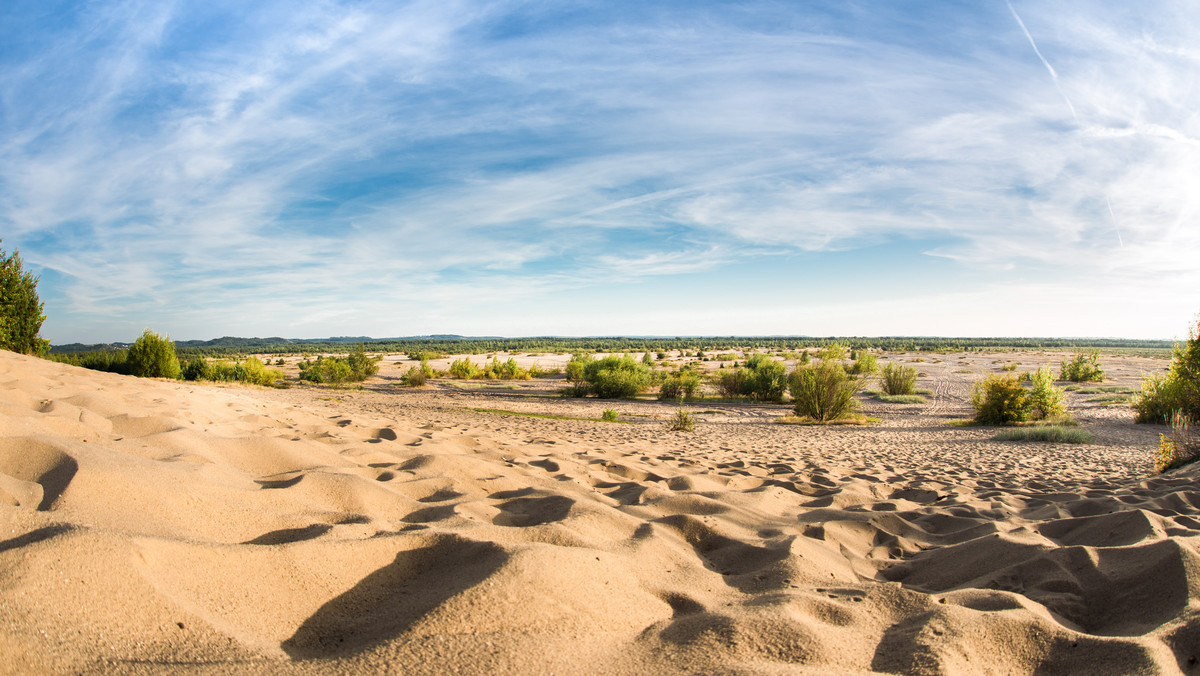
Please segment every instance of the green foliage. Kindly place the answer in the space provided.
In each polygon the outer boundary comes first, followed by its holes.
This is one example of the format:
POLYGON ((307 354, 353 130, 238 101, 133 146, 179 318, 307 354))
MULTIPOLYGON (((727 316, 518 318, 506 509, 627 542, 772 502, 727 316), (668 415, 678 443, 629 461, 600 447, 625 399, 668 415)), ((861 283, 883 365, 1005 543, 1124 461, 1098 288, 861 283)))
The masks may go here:
POLYGON ((839 342, 834 342, 823 345, 818 351, 817 356, 821 361, 842 361, 846 359, 848 355, 848 349, 847 345, 839 342))
POLYGON ((605 408, 602 413, 601 420, 607 422, 617 422, 619 415, 615 409, 611 408, 605 408))
POLYGON ((471 379, 479 377, 481 370, 467 357, 463 357, 453 361, 450 366, 449 372, 453 377, 461 379, 471 379))
POLYGON ((129 375, 129 369, 127 360, 128 350, 101 350, 97 351, 64 354, 51 352, 47 354, 46 358, 52 361, 95 370, 129 375))
POLYGON ((668 377, 661 385, 658 400, 692 399, 699 393, 701 382, 700 376, 688 370, 682 370, 679 375, 668 377))
POLYGON ((1085 353, 1079 350, 1075 351, 1071 360, 1061 360, 1059 379, 1076 382, 1099 382, 1104 380, 1104 372, 1100 367, 1099 359, 1100 355, 1099 350, 1093 349, 1085 353))
POLYGON ((602 359, 589 362, 584 366, 583 378, 590 386, 590 390, 602 398, 627 398, 632 397, 647 387, 651 380, 649 369, 631 357, 611 355, 602 359))
POLYGON ((731 399, 743 396, 746 390, 747 374, 746 370, 739 368, 733 368, 722 371, 717 378, 717 385, 718 391, 722 397, 731 399))
POLYGON ((862 375, 869 375, 877 372, 879 368, 877 357, 873 354, 865 352, 861 353, 857 353, 850 370, 851 374, 862 375))
POLYGON ((1132 403, 1136 413, 1136 422, 1167 424, 1179 414, 1193 420, 1200 420, 1200 317, 1189 328, 1189 336, 1186 342, 1176 345, 1172 354, 1172 363, 1166 375, 1152 374, 1143 379, 1141 393, 1132 403))
POLYGON ((378 373, 379 367, 378 365, 379 357, 373 358, 368 356, 365 351, 365 345, 360 343, 354 349, 345 359, 350 368, 352 374, 351 379, 357 382, 360 382, 378 373))
POLYGON ((131 375, 142 377, 150 377, 175 379, 180 376, 181 368, 175 353, 174 343, 168 337, 160 336, 147 328, 130 348, 127 355, 127 367, 131 375))
POLYGON ((23 354, 43 356, 49 348, 49 342, 38 335, 45 317, 36 289, 39 279, 25 270, 18 251, 8 255, 0 248, 0 348, 23 354))
POLYGON ((742 390, 742 394, 756 401, 768 401, 777 402, 781 401, 788 384, 786 367, 783 362, 774 360, 771 356, 759 353, 751 356, 746 362, 744 370, 745 379, 742 390))
POLYGON ((1003 376, 991 375, 973 386, 971 394, 972 404, 976 411, 975 422, 982 425, 1002 425, 1029 420, 1028 393, 1015 376, 1008 374, 1003 376))
POLYGON ((203 373, 200 377, 192 378, 188 375, 200 372, 201 366, 193 357, 184 368, 184 378, 190 380, 203 378, 217 382, 240 382, 257 385, 268 386, 275 386, 283 376, 279 370, 267 368, 258 358, 251 356, 240 362, 235 363, 225 360, 220 360, 210 365, 206 363, 203 373))
POLYGON ((695 423, 695 417, 689 412, 680 407, 671 418, 668 424, 669 431, 679 431, 690 432, 694 431, 695 423))
POLYGON ((833 359, 822 359, 818 364, 801 366, 792 373, 789 379, 789 389, 793 399, 795 412, 798 416, 810 418, 818 422, 829 422, 852 415, 858 406, 854 396, 862 387, 863 379, 848 374, 838 361, 833 359))
POLYGON ((418 387, 426 384, 427 380, 427 374, 420 366, 411 366, 407 372, 402 376, 401 380, 402 384, 408 387, 418 387))
POLYGON ((1042 420, 1060 418, 1067 415, 1063 391, 1054 385, 1054 379, 1049 367, 1043 367, 1032 373, 1030 379, 1031 387, 1026 400, 1026 404, 1029 410, 1029 418, 1035 420, 1042 420))
POLYGON ((654 360, 649 352, 644 352, 642 359, 642 363, 648 367, 653 366, 654 360))
POLYGON ((183 367, 181 374, 184 380, 192 381, 207 380, 212 380, 212 369, 207 360, 202 357, 191 357, 183 367))
POLYGON ((917 370, 913 367, 908 367, 893 363, 887 363, 881 371, 881 385, 885 393, 889 395, 913 395, 918 377, 917 370))
POLYGON ((581 352, 573 355, 566 365, 565 370, 565 376, 567 381, 577 386, 577 388, 583 384, 585 391, 587 382, 586 369, 596 360, 591 354, 581 352))
POLYGON ((1016 427, 1003 430, 992 438, 997 441, 1036 441, 1064 443, 1088 444, 1092 442, 1092 436, 1084 430, 1078 428, 1059 425, 1036 425, 1025 427, 1016 427))
POLYGON ((300 379, 319 384, 342 385, 349 382, 361 382, 378 372, 378 359, 366 355, 364 346, 360 345, 346 357, 333 357, 319 356, 312 362, 305 360, 300 363, 300 379))

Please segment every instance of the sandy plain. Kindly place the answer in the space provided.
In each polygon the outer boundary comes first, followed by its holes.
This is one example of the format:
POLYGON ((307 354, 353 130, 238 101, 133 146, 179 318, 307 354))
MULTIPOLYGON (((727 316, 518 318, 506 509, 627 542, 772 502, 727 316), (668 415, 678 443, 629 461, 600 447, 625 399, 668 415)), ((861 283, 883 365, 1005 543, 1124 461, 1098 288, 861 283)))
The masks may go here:
MULTIPOLYGON (((774 424, 788 406, 703 402, 688 406, 700 421, 694 434, 667 431, 672 403, 554 398, 561 381, 437 383, 413 390, 396 386, 409 361, 393 355, 361 390, 301 386, 280 390, 145 380, 93 372, 0 351, 0 671, 15 673, 377 673, 1200 673, 1200 467, 1151 475, 1160 426, 1134 425, 1130 409, 1096 394, 1069 393, 1069 409, 1095 440, 1087 445, 992 441, 995 429, 946 426, 948 420, 970 417, 969 384, 1008 361, 1025 370, 1063 358, 1056 352, 884 355, 924 372, 917 386, 933 392, 926 404, 862 404, 874 425, 814 427, 774 424), (622 423, 523 417, 478 408, 596 419, 607 406, 620 411, 622 423)), ((1166 367, 1166 359, 1105 353, 1106 386, 1136 386, 1143 374, 1166 367)), ((547 366, 566 357, 520 356, 547 366)))

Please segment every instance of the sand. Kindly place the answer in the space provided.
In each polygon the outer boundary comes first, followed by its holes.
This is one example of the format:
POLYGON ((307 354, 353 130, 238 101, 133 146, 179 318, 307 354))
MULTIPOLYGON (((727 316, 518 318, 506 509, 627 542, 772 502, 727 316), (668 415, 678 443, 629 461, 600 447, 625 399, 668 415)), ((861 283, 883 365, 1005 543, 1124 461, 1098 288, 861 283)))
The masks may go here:
MULTIPOLYGON (((444 382, 409 391, 393 385, 408 364, 390 364, 362 390, 273 390, 145 380, 94 372, 0 352, 0 669, 14 673, 144 672, 332 673, 1200 673, 1200 467, 1151 476, 1151 459, 1160 427, 1133 425, 1130 411, 1071 394, 1072 410, 1096 440, 1089 445, 991 441, 994 430, 945 426, 946 419, 968 417, 967 389, 978 374, 994 370, 995 355, 960 355, 920 364, 933 395, 926 404, 864 406, 882 421, 869 427, 804 427, 773 424, 785 406, 704 404, 691 407, 701 422, 694 434, 667 432, 670 404, 539 398, 546 383, 470 387, 444 382), (471 409, 488 408, 595 418, 612 405, 628 424, 520 417, 471 409)), ((1163 361, 1112 357, 1104 363, 1117 382, 1131 383, 1163 361)))

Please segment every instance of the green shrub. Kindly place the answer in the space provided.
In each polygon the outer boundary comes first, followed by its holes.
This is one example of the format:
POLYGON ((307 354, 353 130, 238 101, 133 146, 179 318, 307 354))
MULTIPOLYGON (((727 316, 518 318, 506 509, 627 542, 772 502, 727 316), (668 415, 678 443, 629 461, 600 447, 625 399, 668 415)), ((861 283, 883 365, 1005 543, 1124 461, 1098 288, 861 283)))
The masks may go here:
POLYGON ((789 377, 789 389, 794 402, 794 409, 798 416, 810 418, 818 422, 828 422, 852 415, 858 406, 854 396, 863 385, 863 379, 847 374, 838 361, 822 359, 818 364, 798 367, 789 377))
POLYGON ((168 337, 160 336, 147 328, 129 349, 127 359, 129 374, 140 377, 179 378, 181 371, 181 367, 176 357, 174 344, 168 337))
POLYGON ((913 367, 902 366, 894 363, 887 363, 881 371, 881 385, 885 393, 889 395, 911 395, 915 393, 915 387, 918 377, 917 370, 913 367))
POLYGON ((743 396, 746 389, 747 374, 745 370, 741 368, 733 368, 725 370, 718 375, 717 385, 718 391, 722 397, 731 399, 743 396))
POLYGON ((586 372, 588 365, 595 361, 594 357, 590 354, 581 352, 573 355, 571 359, 567 362, 565 369, 565 376, 567 381, 573 384, 587 384, 587 379, 586 372))
POLYGON ((1173 350, 1172 363, 1166 375, 1152 374, 1143 379, 1141 392, 1133 402, 1137 422, 1167 424, 1179 414, 1191 420, 1200 420, 1200 316, 1189 328, 1188 340, 1182 344, 1177 344, 1173 350))
POLYGON ((694 416, 690 413, 686 411, 681 407, 677 409, 676 413, 673 415, 668 424, 668 429, 672 431, 683 431, 690 432, 694 430, 695 422, 694 416))
POLYGON ((378 373, 379 367, 378 365, 379 357, 373 358, 366 355, 364 344, 359 344, 346 358, 346 362, 352 371, 351 379, 355 381, 360 382, 378 373))
POLYGON ((40 356, 45 355, 49 347, 49 341, 41 338, 39 334, 42 324, 46 318, 36 290, 39 279, 25 270, 18 251, 8 255, 0 248, 0 348, 20 353, 40 356))
POLYGON ((756 401, 768 401, 777 402, 782 401, 783 395, 788 385, 787 371, 784 363, 775 360, 770 356, 762 353, 752 355, 746 362, 744 370, 745 379, 742 390, 742 394, 756 401))
POLYGON ((1031 387, 1026 400, 1026 404, 1029 410, 1029 418, 1033 420, 1041 420, 1058 418, 1066 416, 1067 412, 1064 400, 1064 391, 1054 386, 1054 379, 1049 367, 1043 367, 1032 373, 1030 379, 1031 387))
POLYGON ((634 396, 648 386, 650 378, 649 369, 628 356, 619 357, 612 355, 588 364, 585 370, 585 377, 594 392, 601 398, 626 398, 634 396))
POLYGON ((864 352, 859 354, 854 360, 850 370, 851 374, 862 375, 869 375, 874 373, 879 370, 877 358, 874 354, 864 352))
POLYGON ((418 366, 411 366, 407 372, 401 378, 402 384, 408 387, 418 387, 426 384, 427 378, 426 372, 418 366))
POLYGON ((619 415, 615 409, 611 408, 605 408, 601 416, 601 420, 607 422, 617 422, 619 415))
POLYGON ((236 379, 246 383, 265 386, 273 386, 282 375, 278 370, 266 368, 263 362, 251 355, 237 366, 236 379))
POLYGON ((479 377, 481 373, 480 369, 467 357, 463 357, 453 361, 450 366, 449 371, 453 377, 461 379, 471 379, 479 377))
POLYGON ((976 382, 972 389, 971 396, 972 404, 976 411, 975 422, 984 425, 1002 425, 1029 420, 1028 393, 1015 376, 1009 374, 1004 376, 990 375, 982 381, 976 382))
POLYGON ((1099 358, 1100 354, 1098 349, 1093 349, 1085 353, 1076 349, 1070 361, 1065 360, 1061 361, 1059 379, 1076 382, 1098 382, 1104 380, 1104 372, 1100 367, 1099 358))
POLYGON ((1165 374, 1150 374, 1143 379, 1140 392, 1133 400, 1132 405, 1135 411, 1135 422, 1142 423, 1168 424, 1176 412, 1188 408, 1188 393, 1185 381, 1173 370, 1165 374))

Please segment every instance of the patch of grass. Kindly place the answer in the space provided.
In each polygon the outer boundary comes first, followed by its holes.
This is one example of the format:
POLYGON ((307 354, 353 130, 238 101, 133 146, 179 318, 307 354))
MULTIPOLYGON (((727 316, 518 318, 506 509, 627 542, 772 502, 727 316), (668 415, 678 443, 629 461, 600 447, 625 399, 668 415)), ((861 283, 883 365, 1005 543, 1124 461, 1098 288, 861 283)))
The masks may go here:
POLYGON ((776 424, 809 426, 812 425, 866 425, 880 422, 880 418, 871 417, 860 415, 853 415, 831 420, 820 421, 810 416, 800 416, 791 415, 787 416, 781 416, 775 419, 776 424))
POLYGON ((943 425, 955 427, 971 427, 978 426, 978 423, 973 419, 969 418, 967 419, 954 419, 943 422, 943 425))
POLYGON ((974 373, 974 371, 970 369, 958 369, 953 371, 953 373, 960 374, 970 374, 974 373))
POLYGON ((617 422, 619 414, 615 409, 611 408, 605 408, 601 416, 601 420, 607 422, 617 422))
POLYGON ((1004 430, 995 435, 992 439, 996 441, 1035 441, 1061 443, 1067 443, 1088 444, 1092 443, 1092 436, 1084 430, 1074 427, 1055 425, 1034 425, 1032 426, 1022 426, 1004 430))
POLYGON ((893 395, 880 393, 873 396, 877 400, 885 403, 906 404, 921 404, 926 403, 927 399, 923 396, 914 394, 901 394, 893 395))
POLYGON ((633 424, 623 421, 608 421, 601 418, 591 418, 567 416, 562 415, 519 412, 501 409, 483 408, 469 408, 471 411, 483 413, 492 413, 502 415, 559 420, 569 420, 599 422, 616 422, 622 424, 633 424))
POLYGON ((1113 395, 1108 395, 1089 398, 1087 401, 1091 403, 1095 403, 1107 406, 1126 404, 1130 403, 1132 400, 1132 395, 1127 395, 1111 394, 1113 395))

